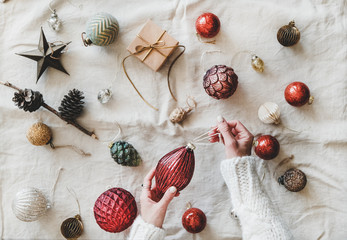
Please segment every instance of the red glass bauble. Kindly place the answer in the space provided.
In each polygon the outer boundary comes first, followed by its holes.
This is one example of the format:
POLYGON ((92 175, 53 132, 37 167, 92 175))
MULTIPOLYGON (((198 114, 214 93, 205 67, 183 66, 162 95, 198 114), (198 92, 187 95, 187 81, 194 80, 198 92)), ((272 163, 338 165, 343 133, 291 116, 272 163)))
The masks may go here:
POLYGON ((211 38, 217 35, 220 29, 220 21, 218 17, 212 13, 204 13, 198 17, 195 23, 196 30, 199 35, 205 38, 211 38))
POLYGON ((190 208, 183 214, 182 219, 182 224, 183 226, 188 232, 193 233, 198 233, 202 231, 205 228, 206 224, 206 216, 204 213, 204 212, 197 208, 190 208))
POLYGON ((276 138, 270 135, 264 135, 260 137, 255 141, 255 152, 257 156, 265 160, 270 160, 274 158, 278 155, 280 149, 280 145, 276 138))
POLYGON ((124 189, 120 188, 111 188, 100 195, 96 201, 94 207, 94 214, 97 224, 104 230, 110 232, 121 232, 131 226, 137 214, 137 209, 136 202, 132 194, 124 189))
POLYGON ((224 65, 215 65, 206 72, 203 78, 203 85, 205 90, 208 95, 216 99, 224 99, 228 98, 233 95, 237 88, 238 84, 238 77, 235 73, 233 69, 224 65))
POLYGON ((168 153, 160 159, 157 165, 155 173, 156 189, 156 194, 159 199, 161 198, 169 187, 174 186, 177 188, 177 191, 181 191, 188 185, 191 180, 193 176, 195 164, 194 152, 195 146, 189 143, 187 146, 180 147, 168 153))
POLYGON ((309 102, 310 98, 310 91, 308 87, 304 83, 300 82, 293 82, 286 87, 284 94, 285 94, 285 98, 288 103, 293 106, 298 107, 302 106, 309 102))

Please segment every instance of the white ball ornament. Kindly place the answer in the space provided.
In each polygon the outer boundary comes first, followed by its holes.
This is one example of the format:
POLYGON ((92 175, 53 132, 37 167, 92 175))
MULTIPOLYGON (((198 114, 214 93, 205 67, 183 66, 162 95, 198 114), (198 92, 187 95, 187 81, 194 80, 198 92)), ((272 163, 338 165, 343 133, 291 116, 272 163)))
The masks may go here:
POLYGON ((29 222, 36 221, 40 217, 45 214, 49 207, 48 202, 46 198, 41 191, 35 188, 29 187, 23 189, 17 193, 15 199, 13 200, 12 207, 13 212, 18 219, 22 221, 29 222))
POLYGON ((260 120, 264 123, 269 124, 279 124, 280 122, 280 111, 279 107, 276 103, 270 102, 266 102, 259 107, 258 112, 258 116, 260 120))

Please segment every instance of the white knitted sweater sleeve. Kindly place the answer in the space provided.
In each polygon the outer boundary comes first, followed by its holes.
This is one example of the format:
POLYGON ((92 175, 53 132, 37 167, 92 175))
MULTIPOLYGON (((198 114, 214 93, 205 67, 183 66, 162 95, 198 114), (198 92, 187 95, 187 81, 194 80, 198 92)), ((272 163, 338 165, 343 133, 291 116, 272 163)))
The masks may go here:
POLYGON ((238 157, 221 161, 221 172, 231 194, 231 200, 235 213, 238 217, 242 230, 242 240, 284 240, 293 239, 293 236, 288 228, 274 208, 271 201, 266 193, 262 188, 260 181, 261 176, 258 177, 257 170, 264 160, 251 156, 244 157, 238 157))
POLYGON ((135 219, 135 220, 132 226, 128 240, 163 240, 165 236, 165 230, 161 228, 159 228, 151 224, 145 222, 140 215, 135 219))

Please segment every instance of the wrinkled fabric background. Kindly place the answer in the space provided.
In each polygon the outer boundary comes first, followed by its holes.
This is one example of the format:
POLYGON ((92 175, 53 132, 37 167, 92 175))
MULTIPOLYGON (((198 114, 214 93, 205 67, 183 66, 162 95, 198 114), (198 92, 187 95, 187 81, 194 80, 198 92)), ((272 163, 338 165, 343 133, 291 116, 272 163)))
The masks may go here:
MULTIPOLYGON (((18 87, 39 90, 47 103, 57 109, 63 96, 71 89, 76 88, 85 93, 85 112, 77 121, 88 129, 94 129, 101 141, 95 140, 68 125, 43 108, 31 114, 18 109, 11 100, 14 90, 0 85, 0 185, 1 215, 0 236, 4 239, 62 239, 59 228, 62 221, 78 213, 77 203, 66 187, 75 191, 80 204, 85 231, 80 239, 126 239, 129 230, 116 234, 104 232, 95 222, 92 208, 97 197, 110 187, 122 187, 130 191, 138 202, 143 178, 163 155, 205 132, 216 123, 216 115, 222 115, 227 119, 239 119, 255 134, 273 134, 282 145, 278 158, 266 163, 270 173, 265 175, 264 186, 276 206, 297 239, 347 239, 347 174, 347 112, 347 80, 346 0, 278 1, 274 0, 252 1, 248 0, 220 1, 163 1, 159 0, 143 1, 84 1, 80 0, 56 1, 52 4, 63 21, 63 29, 58 33, 53 32, 46 22, 50 15, 47 1, 10 0, 0 6, 0 81, 9 81, 18 87), (145 105, 125 77, 121 65, 122 59, 128 54, 126 48, 149 17, 188 48, 172 69, 171 82, 179 103, 172 101, 167 87, 166 78, 170 60, 156 74, 135 58, 127 61, 127 69, 137 87, 147 100, 160 109, 157 113, 145 105), (72 41, 61 60, 70 76, 49 68, 36 85, 36 62, 14 54, 36 48, 42 25, 48 41, 72 41), (85 24, 92 15, 101 11, 109 12, 119 20, 120 34, 118 40, 108 47, 83 47, 80 35, 85 29, 85 24), (16 192, 27 186, 39 188, 45 193, 53 205, 46 215, 35 222, 27 223, 19 221, 12 212, 11 204, 16 192), (215 100, 206 95, 202 86, 202 78, 205 71, 214 64, 225 64, 234 68, 239 78, 239 86, 235 94, 227 100, 215 100), (131 142, 144 159, 142 165, 135 168, 122 167, 111 159, 107 144, 117 132, 116 121, 121 125, 123 132, 119 138, 131 142), (55 145, 73 144, 92 154, 92 157, 82 157, 69 149, 51 149, 47 146, 37 147, 30 144, 25 137, 27 129, 38 120, 52 127, 55 145), (197 17, 208 10, 220 17, 221 29, 215 45, 200 43, 195 36, 194 24, 197 17), (286 86, 293 81, 301 81, 307 84, 315 98, 314 105, 295 108, 286 103, 283 93, 286 86), (278 184, 276 178, 293 165, 307 173, 308 183, 305 189, 298 193, 290 193, 278 184), (301 40, 295 47, 283 48, 276 40, 277 29, 294 19, 301 33, 301 40), (269 101, 279 103, 283 126, 265 125, 258 120, 257 111, 260 104, 269 101), (184 106, 187 96, 194 96, 199 105, 182 125, 172 124, 168 119, 169 114, 176 106, 184 106), (249 52, 254 52, 265 61, 265 72, 260 74, 251 69, 249 52), (95 99, 99 90, 112 86, 113 99, 103 106, 95 99), (296 157, 290 162, 277 166, 281 161, 292 154, 296 157), (52 190, 60 168, 62 169, 54 191, 52 190)), ((196 164, 194 176, 189 186, 170 204, 164 224, 168 239, 242 239, 239 223, 230 217, 230 197, 219 170, 219 163, 225 157, 222 144, 201 144, 195 149, 196 164), (204 232, 194 235, 183 230, 180 220, 188 202, 206 212, 208 224, 204 232)))

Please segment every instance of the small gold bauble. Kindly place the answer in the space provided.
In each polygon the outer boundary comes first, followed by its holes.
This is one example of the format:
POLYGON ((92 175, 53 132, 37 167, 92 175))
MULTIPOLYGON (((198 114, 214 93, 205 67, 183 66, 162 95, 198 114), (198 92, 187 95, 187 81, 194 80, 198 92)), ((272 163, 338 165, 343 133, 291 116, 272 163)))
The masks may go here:
POLYGON ((26 136, 30 143, 36 146, 42 146, 47 144, 51 141, 52 137, 52 133, 50 128, 48 126, 41 122, 40 122, 33 124, 29 129, 26 136))
POLYGON ((253 55, 251 59, 251 63, 254 70, 258 72, 263 72, 264 70, 264 63, 262 59, 255 55, 253 55))
POLYGON ((82 223, 80 215, 77 215, 73 218, 69 218, 64 221, 61 226, 61 232, 63 236, 67 239, 76 239, 82 235, 83 229, 83 223, 82 223))
POLYGON ((295 45, 300 39, 300 32, 296 26, 294 21, 292 21, 287 25, 283 26, 278 30, 277 34, 277 38, 280 44, 286 47, 295 45))
POLYGON ((171 122, 174 123, 178 123, 182 121, 186 118, 187 114, 187 110, 186 112, 183 108, 179 107, 177 108, 175 108, 171 113, 169 117, 171 122))

